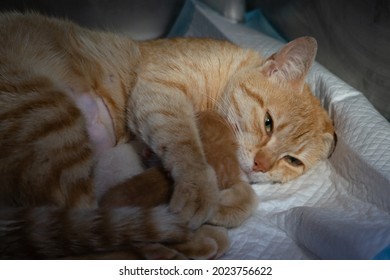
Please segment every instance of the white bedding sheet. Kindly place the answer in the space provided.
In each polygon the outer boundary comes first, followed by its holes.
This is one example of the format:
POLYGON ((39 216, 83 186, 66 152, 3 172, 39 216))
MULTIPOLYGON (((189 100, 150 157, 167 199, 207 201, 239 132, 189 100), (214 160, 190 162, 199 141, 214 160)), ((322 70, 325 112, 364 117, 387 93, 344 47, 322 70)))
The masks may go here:
MULTIPOLYGON (((390 244, 390 124, 376 111, 362 94, 343 82, 320 65, 315 63, 307 81, 334 121, 338 137, 338 141, 335 152, 329 160, 320 164, 314 169, 297 179, 286 184, 266 184, 253 186, 259 197, 260 203, 255 215, 241 226, 229 231, 232 242, 231 248, 223 258, 230 259, 371 259, 390 244)), ((280 47, 280 43, 254 30, 230 22, 205 6, 195 1, 187 1, 173 33, 187 36, 208 37, 226 39, 243 46, 253 48, 266 55, 274 52, 280 47)))

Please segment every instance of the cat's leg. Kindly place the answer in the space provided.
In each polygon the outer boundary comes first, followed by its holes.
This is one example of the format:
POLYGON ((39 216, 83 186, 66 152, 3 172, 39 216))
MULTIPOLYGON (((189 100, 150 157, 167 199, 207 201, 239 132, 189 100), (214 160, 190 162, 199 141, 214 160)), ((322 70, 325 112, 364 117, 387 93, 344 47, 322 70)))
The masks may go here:
POLYGON ((251 216, 256 207, 258 203, 257 196, 252 187, 248 183, 244 182, 238 182, 226 189, 220 191, 220 198, 217 209, 214 216, 207 223, 227 227, 237 227, 248 218, 251 216))
POLYGON ((151 81, 145 81, 140 77, 129 99, 128 110, 128 118, 130 129, 140 137, 162 160, 164 166, 171 174, 175 183, 174 193, 170 202, 171 210, 180 214, 189 224, 191 228, 196 228, 213 215, 218 197, 218 190, 216 176, 213 169, 207 162, 203 150, 199 134, 196 126, 194 109, 190 100, 179 88, 151 81))
POLYGON ((172 183, 167 176, 164 171, 157 167, 148 169, 141 173, 109 189, 102 197, 99 202, 99 207, 109 208, 113 208, 125 206, 136 206, 145 208, 157 206, 163 204, 167 204, 172 194, 172 183))

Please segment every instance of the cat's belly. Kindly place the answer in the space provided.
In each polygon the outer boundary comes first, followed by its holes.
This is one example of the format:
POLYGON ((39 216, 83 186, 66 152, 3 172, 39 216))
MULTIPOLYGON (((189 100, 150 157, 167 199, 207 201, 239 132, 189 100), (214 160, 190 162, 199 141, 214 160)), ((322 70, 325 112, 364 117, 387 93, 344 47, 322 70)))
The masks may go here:
POLYGON ((113 121, 109 111, 102 98, 95 95, 93 92, 77 93, 68 90, 67 95, 72 98, 76 105, 80 110, 84 117, 86 125, 86 129, 90 139, 93 148, 95 153, 98 154, 102 153, 106 150, 111 148, 115 146, 116 140, 113 121))
POLYGON ((107 190, 116 185, 125 181, 142 172, 143 170, 141 161, 135 149, 131 143, 123 143, 99 153, 94 170, 94 179, 95 193, 98 199, 99 200, 107 190))
POLYGON ((86 128, 95 155, 94 180, 93 179, 96 194, 98 199, 110 188, 138 174, 143 170, 141 162, 136 151, 130 143, 126 143, 118 144, 115 136, 114 125, 111 115, 103 99, 92 92, 78 93, 71 90, 66 93, 75 103, 83 115, 85 120, 86 128))

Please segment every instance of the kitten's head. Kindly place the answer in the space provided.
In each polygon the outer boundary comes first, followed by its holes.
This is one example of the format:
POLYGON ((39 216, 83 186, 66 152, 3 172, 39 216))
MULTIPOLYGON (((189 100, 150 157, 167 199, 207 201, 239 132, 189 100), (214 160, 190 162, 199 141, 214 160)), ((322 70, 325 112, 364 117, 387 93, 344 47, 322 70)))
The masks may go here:
POLYGON ((305 83, 305 77, 314 60, 317 48, 316 40, 307 36, 292 41, 259 65, 242 71, 235 76, 227 87, 224 104, 229 104, 229 108, 225 110, 225 115, 235 130, 239 147, 238 155, 241 167, 251 182, 286 182, 302 174, 321 160, 326 159, 332 152, 335 140, 334 128, 329 117, 318 101, 311 93, 310 89, 305 83))

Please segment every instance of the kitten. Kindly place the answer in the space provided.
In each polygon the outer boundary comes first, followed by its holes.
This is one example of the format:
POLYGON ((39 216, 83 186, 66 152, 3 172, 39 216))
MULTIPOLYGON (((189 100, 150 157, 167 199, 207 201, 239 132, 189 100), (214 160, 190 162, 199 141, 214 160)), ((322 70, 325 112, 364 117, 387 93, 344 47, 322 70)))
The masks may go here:
MULTIPOLYGON (((266 59, 257 52, 239 47, 227 42, 208 39, 172 39, 138 42, 113 34, 86 30, 70 22, 31 14, 8 13, 0 15, 0 145, 2 151, 0 158, 0 251, 2 257, 58 257, 109 251, 132 247, 133 243, 184 241, 188 238, 188 227, 194 229, 212 218, 217 210, 219 195, 217 178, 214 170, 207 161, 196 123, 196 113, 208 110, 217 111, 235 130, 240 168, 250 182, 265 181, 287 181, 299 176, 330 154, 334 140, 334 130, 330 119, 304 83, 305 77, 314 59, 317 47, 314 39, 309 37, 299 38, 289 43, 274 55, 266 59), (97 193, 104 193, 115 181, 98 181, 94 169, 113 147, 124 145, 135 138, 146 143, 162 161, 164 167, 172 176, 174 187, 168 210, 161 206, 148 210, 131 207, 105 210, 97 208, 97 193)), ((136 174, 126 174, 122 158, 130 165, 139 163, 130 152, 111 162, 119 164, 111 168, 120 170, 117 181, 124 180, 136 174)), ((202 235, 210 230, 201 230, 202 235)))
MULTIPOLYGON (((234 227, 238 226, 249 217, 257 204, 256 195, 251 187, 246 181, 242 179, 242 174, 237 157, 237 146, 235 136, 232 129, 229 125, 219 114, 209 111, 198 113, 197 120, 197 124, 207 161, 213 168, 216 171, 219 189, 220 189, 216 213, 206 222, 216 225, 227 227, 234 227)), ((149 169, 127 181, 108 190, 103 196, 99 205, 105 208, 111 208, 127 206, 152 207, 169 203, 173 190, 173 183, 171 179, 164 169, 158 166, 149 169)))

